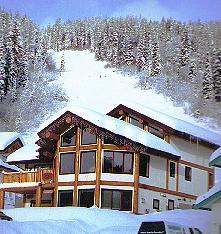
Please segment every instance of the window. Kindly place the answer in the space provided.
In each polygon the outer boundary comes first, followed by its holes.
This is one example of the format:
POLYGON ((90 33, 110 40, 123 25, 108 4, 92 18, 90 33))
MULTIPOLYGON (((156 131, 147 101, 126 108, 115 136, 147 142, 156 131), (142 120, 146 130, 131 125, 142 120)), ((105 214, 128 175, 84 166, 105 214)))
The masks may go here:
POLYGON ((144 154, 140 154, 140 160, 139 171, 139 175, 145 177, 149 177, 149 168, 150 156, 144 154))
POLYGON ((82 133, 81 144, 83 145, 96 144, 97 142, 97 140, 96 135, 89 133, 86 129, 82 131, 82 133))
POLYGON ((75 146, 76 144, 76 132, 77 128, 75 127, 71 129, 62 135, 61 140, 61 145, 62 147, 65 146, 63 147, 68 146, 75 146))
POLYGON ((130 123, 133 125, 138 127, 142 129, 144 128, 143 122, 136 118, 132 116, 128 116, 130 117, 130 123))
POLYGON ((72 206, 73 204, 73 190, 65 190, 63 191, 58 191, 58 205, 59 207, 72 206))
POLYGON ((192 177, 192 168, 186 166, 185 169, 185 180, 187 181, 191 181, 192 177))
POLYGON ((102 189, 101 196, 101 207, 104 208, 119 210, 127 211, 131 211, 132 209, 132 191, 124 190, 114 190, 102 189))
POLYGON ((80 173, 88 173, 95 172, 96 153, 96 151, 87 151, 85 152, 81 152, 81 160, 80 169, 80 173))
POLYGON ((174 210, 174 200, 170 200, 169 198, 168 203, 168 210, 174 210))
POLYGON ((73 152, 71 153, 61 153, 60 156, 60 172, 61 176, 63 174, 71 174, 75 173, 75 153, 73 152))
POLYGON ((104 155, 103 170, 104 173, 114 173, 119 174, 123 173, 128 174, 132 174, 133 172, 133 153, 124 152, 114 151, 104 151, 104 155))
POLYGON ((209 184, 208 185, 209 189, 213 187, 214 181, 214 175, 211 173, 209 173, 209 184))
POLYGON ((153 199, 153 209, 155 209, 159 210, 159 205, 160 203, 158 199, 153 199))
POLYGON ((94 204, 94 189, 81 189, 83 190, 79 190, 78 193, 78 206, 81 207, 88 207, 88 208, 93 206, 94 204))
POLYGON ((174 162, 170 162, 170 177, 175 177, 176 169, 175 168, 176 164, 174 162))
POLYGON ((161 138, 164 139, 164 135, 162 131, 162 129, 158 128, 160 127, 154 126, 149 124, 148 126, 149 132, 156 136, 161 138))

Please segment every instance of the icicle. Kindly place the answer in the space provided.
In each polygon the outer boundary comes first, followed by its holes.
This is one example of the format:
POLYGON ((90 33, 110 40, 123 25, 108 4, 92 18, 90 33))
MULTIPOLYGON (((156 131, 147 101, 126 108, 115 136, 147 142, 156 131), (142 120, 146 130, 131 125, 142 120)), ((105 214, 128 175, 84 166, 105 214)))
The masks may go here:
POLYGON ((199 144, 198 137, 196 137, 197 139, 197 143, 196 141, 197 145, 197 151, 198 153, 199 144))

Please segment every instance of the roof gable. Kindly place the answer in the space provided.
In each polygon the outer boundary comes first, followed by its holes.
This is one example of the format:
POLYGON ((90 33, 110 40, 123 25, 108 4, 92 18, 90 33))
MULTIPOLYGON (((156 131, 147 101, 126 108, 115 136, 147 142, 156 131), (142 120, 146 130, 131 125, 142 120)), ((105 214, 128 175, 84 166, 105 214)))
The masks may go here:
POLYGON ((68 122, 70 127, 71 124, 82 128, 89 128, 92 133, 99 135, 103 137, 109 137, 123 145, 127 145, 136 151, 149 151, 151 150, 160 152, 160 153, 169 155, 178 159, 180 157, 180 153, 177 151, 169 144, 163 140, 139 128, 118 119, 93 111, 89 109, 76 106, 71 106, 63 109, 56 114, 48 120, 41 126, 38 134, 41 139, 37 143, 42 147, 46 140, 45 137, 48 132, 54 132, 60 134, 64 131, 64 126, 68 122))

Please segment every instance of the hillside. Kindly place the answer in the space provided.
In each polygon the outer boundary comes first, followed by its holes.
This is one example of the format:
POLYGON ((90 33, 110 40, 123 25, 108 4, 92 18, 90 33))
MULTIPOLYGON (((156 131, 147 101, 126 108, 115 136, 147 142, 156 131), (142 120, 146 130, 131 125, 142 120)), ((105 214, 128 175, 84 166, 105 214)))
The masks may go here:
MULTIPOLYGON (((60 85, 66 92, 69 104, 73 104, 83 106, 104 113, 108 112, 120 103, 128 102, 138 103, 183 120, 208 128, 208 125, 204 122, 197 122, 196 119, 184 113, 184 107, 175 107, 172 101, 162 95, 155 92, 154 89, 143 90, 139 87, 137 87, 138 79, 136 76, 128 76, 113 68, 105 68, 106 62, 98 61, 94 58, 94 54, 86 50, 84 51, 74 51, 68 50, 63 52, 58 52, 50 51, 51 54, 56 64, 57 68, 60 68, 62 57, 64 57, 65 65, 65 71, 60 73, 59 77, 55 82, 60 85)), ((217 129, 218 133, 219 129, 217 129)))

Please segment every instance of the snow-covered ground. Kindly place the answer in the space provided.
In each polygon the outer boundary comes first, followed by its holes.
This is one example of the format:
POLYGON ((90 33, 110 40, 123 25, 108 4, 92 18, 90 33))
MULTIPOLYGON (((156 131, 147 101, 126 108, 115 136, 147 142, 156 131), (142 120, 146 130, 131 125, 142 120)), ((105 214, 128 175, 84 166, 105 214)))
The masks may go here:
POLYGON ((3 211, 6 214, 13 218, 14 221, 10 222, 4 221, 0 221, 0 234, 18 234, 16 233, 28 234, 36 233, 41 234, 46 233, 55 234, 90 233, 116 233, 135 234, 137 233, 142 222, 147 221, 165 221, 174 223, 174 222, 184 226, 192 227, 196 227, 203 231, 203 234, 210 234, 211 215, 209 211, 204 211, 189 210, 181 211, 178 210, 174 211, 167 211, 158 213, 154 213, 146 215, 136 215, 125 212, 93 208, 79 208, 69 207, 63 208, 20 208, 3 211))

